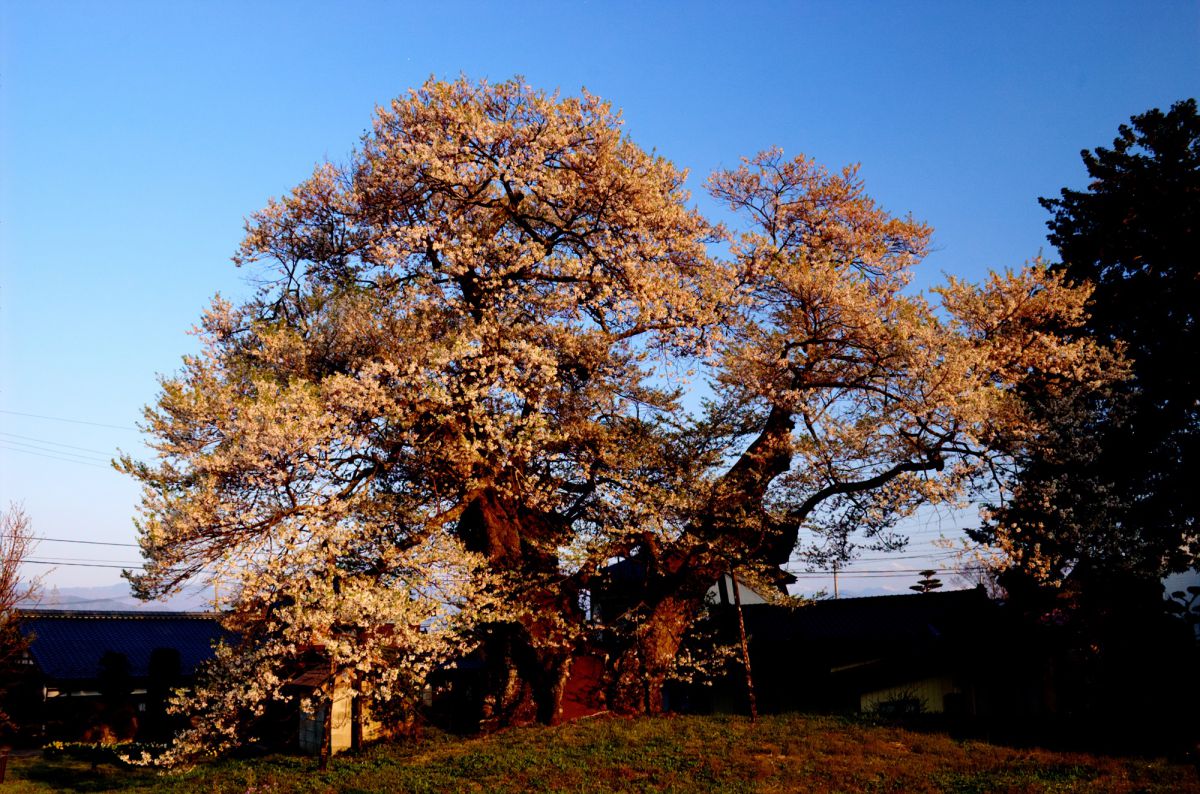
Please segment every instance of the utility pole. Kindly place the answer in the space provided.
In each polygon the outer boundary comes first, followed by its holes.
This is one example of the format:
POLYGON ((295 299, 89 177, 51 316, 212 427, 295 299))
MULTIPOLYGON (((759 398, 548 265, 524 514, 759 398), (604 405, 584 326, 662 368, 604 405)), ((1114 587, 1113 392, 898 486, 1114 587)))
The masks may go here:
POLYGON ((740 595, 740 589, 734 568, 731 565, 730 570, 735 605, 737 613, 743 662, 746 678, 748 696, 751 722, 756 722, 757 716, 756 700, 753 683, 750 659, 748 652, 748 646, 740 595))

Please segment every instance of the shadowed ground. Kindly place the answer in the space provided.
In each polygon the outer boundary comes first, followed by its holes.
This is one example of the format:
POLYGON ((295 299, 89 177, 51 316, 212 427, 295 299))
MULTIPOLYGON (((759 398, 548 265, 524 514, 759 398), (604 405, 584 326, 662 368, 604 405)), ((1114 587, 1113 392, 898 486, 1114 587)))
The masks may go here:
POLYGON ((905 792, 1041 792, 1045 791, 1158 792, 1200 791, 1200 777, 1194 767, 1158 759, 1117 758, 1006 747, 824 717, 785 715, 764 717, 755 725, 741 717, 675 717, 630 720, 598 717, 555 728, 522 728, 469 740, 431 733, 419 741, 377 746, 355 756, 339 756, 327 772, 317 772, 313 758, 275 755, 256 759, 223 761, 168 775, 103 765, 95 772, 84 762, 14 757, 5 787, 9 792, 153 790, 158 791, 284 792, 367 791, 412 792, 472 791, 483 792, 565 791, 780 792, 884 791, 905 792))

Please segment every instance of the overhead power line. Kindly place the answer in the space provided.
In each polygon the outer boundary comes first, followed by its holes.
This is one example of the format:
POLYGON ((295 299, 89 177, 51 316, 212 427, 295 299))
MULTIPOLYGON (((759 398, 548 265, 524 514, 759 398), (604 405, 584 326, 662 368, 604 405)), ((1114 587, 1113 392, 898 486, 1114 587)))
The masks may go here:
POLYGON ((92 545, 128 547, 137 548, 140 544, 132 543, 128 543, 108 542, 46 537, 36 537, 35 540, 38 541, 92 545))
MULTIPOLYGON (((918 569, 838 569, 836 573, 839 577, 865 575, 877 576, 900 575, 918 573, 933 569, 936 573, 950 573, 983 570, 986 566, 952 566, 950 567, 929 567, 918 569)), ((799 578, 824 578, 834 576, 835 570, 793 572, 788 571, 799 578)))
POLYGON ((83 562, 99 564, 112 564, 126 566, 140 566, 145 563, 142 561, 131 561, 104 559, 98 559, 87 557, 70 557, 64 558, 60 557, 52 558, 46 560, 47 563, 64 564, 71 562, 83 562))
POLYGON ((140 432, 136 427, 96 422, 92 421, 36 414, 6 410, 0 410, 0 413, 4 414, 34 418, 69 423, 124 430, 132 432, 140 432))
MULTIPOLYGON (((115 564, 99 562, 64 562, 51 560, 35 559, 22 560, 22 564, 30 564, 55 566, 100 568, 126 570, 133 569, 145 569, 145 565, 141 563, 125 564, 115 564)), ((207 574, 212 572, 206 571, 205 570, 197 573, 207 574)), ((178 571, 168 571, 171 572, 180 572, 178 571)))
POLYGON ((22 561, 25 564, 32 564, 56 566, 82 567, 115 569, 144 568, 143 564, 124 565, 100 563, 82 562, 58 562, 47 560, 27 559, 22 561))
POLYGON ((847 565, 851 565, 864 562, 886 562, 894 560, 919 559, 926 559, 946 556, 948 552, 944 550, 933 550, 923 553, 888 555, 855 558, 845 563, 847 565))
POLYGON ((94 453, 107 457, 112 456, 115 452, 82 447, 49 440, 12 433, 4 431, 0 431, 0 436, 7 436, 13 438, 37 443, 43 445, 47 445, 94 453))
POLYGON ((33 450, 44 453, 80 459, 89 462, 107 462, 110 458, 105 455, 98 455, 89 453, 73 452, 69 450, 53 448, 43 445, 7 438, 0 438, 0 443, 33 450))
POLYGON ((0 449, 3 449, 65 462, 69 462, 82 465, 111 470, 110 466, 92 461, 66 457, 17 447, 8 446, 0 442, 0 449))

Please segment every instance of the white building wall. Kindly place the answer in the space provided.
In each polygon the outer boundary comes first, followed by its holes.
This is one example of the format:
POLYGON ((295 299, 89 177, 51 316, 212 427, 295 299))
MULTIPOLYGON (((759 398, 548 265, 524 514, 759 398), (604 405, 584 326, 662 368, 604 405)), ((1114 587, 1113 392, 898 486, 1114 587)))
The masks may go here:
POLYGON ((896 686, 865 693, 860 696, 860 711, 865 712, 873 711, 882 703, 912 697, 916 698, 922 702, 922 710, 926 713, 943 713, 945 696, 959 691, 955 686, 952 678, 947 675, 922 679, 896 686))
MULTIPOLYGON (((724 603, 729 604, 734 604, 732 579, 727 573, 723 577, 726 600, 722 601, 722 590, 720 582, 714 584, 706 593, 706 599, 708 603, 720 604, 724 603)), ((742 605, 762 604, 768 602, 762 596, 739 581, 738 586, 738 592, 742 605)))

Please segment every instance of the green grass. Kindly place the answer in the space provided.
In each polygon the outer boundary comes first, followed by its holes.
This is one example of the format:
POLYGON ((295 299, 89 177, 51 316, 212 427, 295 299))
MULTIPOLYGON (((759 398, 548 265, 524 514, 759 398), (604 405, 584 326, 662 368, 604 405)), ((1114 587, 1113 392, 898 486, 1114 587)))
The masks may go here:
POLYGON ((314 759, 280 754, 252 760, 226 760, 168 774, 103 765, 94 772, 87 763, 67 759, 15 758, 10 761, 6 792, 80 791, 249 792, 593 792, 628 791, 679 792, 1068 792, 1200 792, 1200 777, 1193 767, 1152 760, 1010 748, 824 717, 787 715, 762 718, 756 725, 740 717, 671 717, 652 719, 596 718, 554 728, 528 727, 468 740, 431 733, 421 740, 377 745, 359 754, 337 756, 328 771, 318 772, 314 759))

